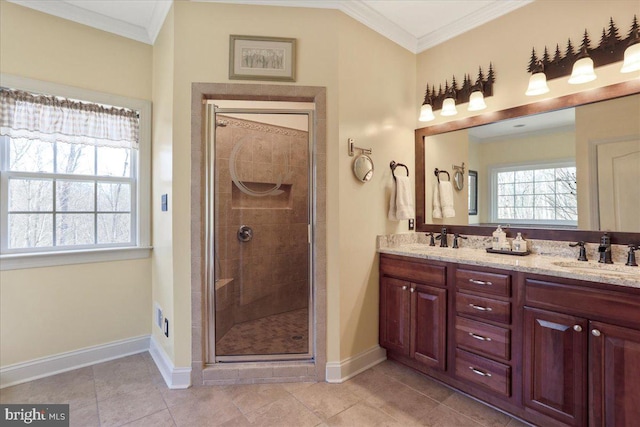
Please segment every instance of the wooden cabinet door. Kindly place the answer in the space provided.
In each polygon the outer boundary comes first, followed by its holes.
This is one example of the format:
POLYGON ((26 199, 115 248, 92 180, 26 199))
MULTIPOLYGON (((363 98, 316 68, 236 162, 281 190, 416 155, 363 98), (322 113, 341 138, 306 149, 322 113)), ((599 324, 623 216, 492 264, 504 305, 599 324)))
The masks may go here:
POLYGON ((589 366, 590 382, 590 426, 625 426, 638 425, 640 418, 640 331, 597 322, 590 322, 589 334, 590 362, 589 366))
POLYGON ((446 289, 439 288, 418 284, 412 284, 411 293, 411 357, 420 362, 430 367, 439 369, 444 371, 446 366, 446 289))
POLYGON ((524 353, 523 357, 524 383, 524 402, 526 407, 555 419, 567 425, 582 426, 586 422, 587 378, 587 345, 588 323, 585 319, 553 312, 524 307, 524 353))
POLYGON ((380 283, 380 343, 382 347, 402 353, 404 355, 409 356, 410 352, 410 312, 411 307, 410 300, 410 283, 405 281, 395 279, 386 277, 382 277, 380 283))

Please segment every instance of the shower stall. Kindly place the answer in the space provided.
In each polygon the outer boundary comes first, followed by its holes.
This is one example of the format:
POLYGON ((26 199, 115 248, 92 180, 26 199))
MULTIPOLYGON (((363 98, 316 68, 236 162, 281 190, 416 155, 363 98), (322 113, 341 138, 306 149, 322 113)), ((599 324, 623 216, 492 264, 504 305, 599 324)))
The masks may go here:
POLYGON ((206 255, 208 330, 207 363, 308 359, 313 359, 313 264, 314 184, 313 145, 314 103, 218 100, 207 104, 207 161, 206 255))

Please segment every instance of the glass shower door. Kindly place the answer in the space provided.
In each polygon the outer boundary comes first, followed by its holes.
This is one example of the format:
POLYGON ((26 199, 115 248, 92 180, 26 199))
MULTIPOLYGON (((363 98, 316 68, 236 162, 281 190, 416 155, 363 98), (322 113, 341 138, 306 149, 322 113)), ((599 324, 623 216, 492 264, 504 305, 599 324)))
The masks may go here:
POLYGON ((243 111, 236 109, 217 109, 215 115, 213 178, 214 284, 215 361, 310 358, 312 353, 311 345, 310 216, 310 112, 280 111, 243 111))

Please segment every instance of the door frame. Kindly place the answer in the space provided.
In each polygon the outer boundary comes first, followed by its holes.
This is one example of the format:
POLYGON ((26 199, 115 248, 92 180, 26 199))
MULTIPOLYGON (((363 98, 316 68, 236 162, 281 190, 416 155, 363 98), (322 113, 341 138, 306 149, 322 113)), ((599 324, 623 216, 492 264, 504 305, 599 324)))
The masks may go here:
POLYGON ((192 362, 191 381, 193 385, 252 382, 295 381, 324 381, 326 373, 326 321, 327 317, 326 288, 326 187, 326 88, 311 86, 219 83, 192 83, 191 110, 191 303, 192 311, 191 358, 192 362), (207 127, 206 100, 224 99, 268 101, 311 102, 315 104, 315 131, 312 154, 314 167, 312 172, 316 188, 313 218, 315 222, 312 239, 313 269, 313 302, 314 354, 312 360, 270 362, 206 363, 208 329, 207 312, 206 272, 205 244, 206 204, 205 200, 207 159, 206 155, 207 127), (244 371, 230 374, 229 370, 244 371), (255 369, 262 367, 270 369, 255 369))

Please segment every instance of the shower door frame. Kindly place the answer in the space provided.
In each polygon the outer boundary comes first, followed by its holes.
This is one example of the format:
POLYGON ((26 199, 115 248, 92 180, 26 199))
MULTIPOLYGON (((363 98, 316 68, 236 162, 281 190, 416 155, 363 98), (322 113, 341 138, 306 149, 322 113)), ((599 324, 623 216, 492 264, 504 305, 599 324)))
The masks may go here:
POLYGON ((204 256, 205 264, 205 287, 206 291, 205 302, 206 315, 205 336, 205 364, 212 364, 232 362, 306 361, 315 359, 316 354, 315 341, 316 335, 314 318, 315 318, 314 282, 315 274, 316 195, 315 114, 315 109, 257 108, 222 108, 217 106, 215 102, 223 102, 224 99, 206 101, 206 130, 205 147, 206 151, 205 204, 205 252, 204 256), (215 247, 215 136, 217 120, 217 114, 234 114, 292 114, 307 115, 308 129, 307 147, 308 161, 307 175, 308 183, 307 223, 308 229, 307 237, 308 253, 308 313, 307 317, 308 337, 308 353, 293 353, 250 355, 234 355, 216 356, 215 345, 215 280, 216 276, 215 247))

